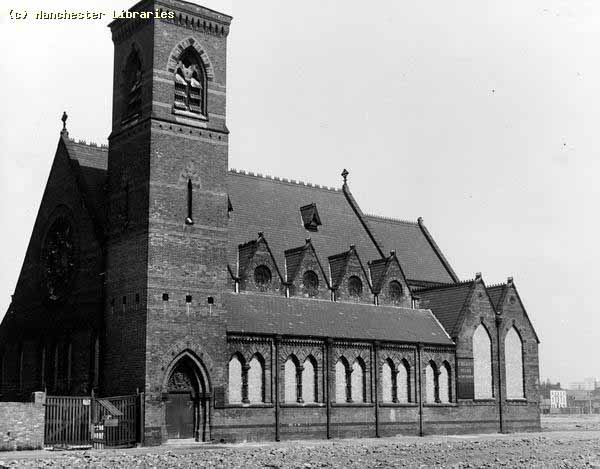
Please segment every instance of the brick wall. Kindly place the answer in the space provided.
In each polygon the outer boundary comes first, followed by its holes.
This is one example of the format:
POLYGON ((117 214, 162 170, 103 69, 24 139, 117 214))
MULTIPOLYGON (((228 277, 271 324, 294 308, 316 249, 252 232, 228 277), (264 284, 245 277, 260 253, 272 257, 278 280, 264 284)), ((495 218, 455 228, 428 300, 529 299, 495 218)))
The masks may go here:
POLYGON ((36 401, 31 403, 13 402, 0 402, 0 451, 28 450, 33 449, 41 449, 43 445, 44 435, 44 419, 45 413, 43 393, 36 393, 36 401))

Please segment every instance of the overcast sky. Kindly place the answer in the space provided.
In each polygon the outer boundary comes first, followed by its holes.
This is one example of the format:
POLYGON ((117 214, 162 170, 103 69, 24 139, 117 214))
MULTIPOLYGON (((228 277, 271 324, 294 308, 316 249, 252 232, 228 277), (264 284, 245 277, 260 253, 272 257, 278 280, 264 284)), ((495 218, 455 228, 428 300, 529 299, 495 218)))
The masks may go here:
MULTIPOLYGON (((597 303, 600 226, 598 215, 600 95, 600 2, 592 0, 463 0, 365 1, 349 0, 204 0, 203 5, 234 15, 229 41, 227 126, 231 129, 229 166, 340 187, 342 168, 348 167, 350 188, 365 212, 412 220, 421 216, 460 277, 467 280, 480 270, 489 285, 513 276, 540 339, 541 377, 566 382, 599 375, 600 312, 597 303)), ((14 290, 58 140, 63 109, 69 113, 68 129, 72 138, 105 143, 110 129, 113 48, 107 21, 51 22, 10 22, 6 1, 1 12, 0 35, 3 116, 0 122, 0 222, 3 227, 0 246, 0 316, 4 314, 14 290)), ((14 2, 20 10, 96 9, 107 13, 133 5, 128 1, 22 1, 14 2)))

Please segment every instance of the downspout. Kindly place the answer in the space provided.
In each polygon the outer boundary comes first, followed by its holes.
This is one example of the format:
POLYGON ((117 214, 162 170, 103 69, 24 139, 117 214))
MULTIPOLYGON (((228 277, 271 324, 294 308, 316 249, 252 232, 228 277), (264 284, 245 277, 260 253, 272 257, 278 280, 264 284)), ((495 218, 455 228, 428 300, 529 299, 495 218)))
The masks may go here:
POLYGON ((419 343, 417 346, 417 356, 418 390, 419 415, 419 436, 423 436, 423 404, 422 381, 421 358, 421 349, 422 345, 419 343))
POLYGON ((503 410, 502 397, 502 385, 503 387, 502 378, 501 343, 500 339, 501 335, 500 332, 503 322, 503 318, 501 314, 497 314, 496 317, 497 341, 497 348, 498 370, 498 399, 499 421, 500 433, 504 432, 503 410))
POLYGON ((281 336, 276 336, 274 340, 275 352, 275 411, 275 441, 280 442, 280 417, 279 413, 280 409, 279 402, 280 399, 279 394, 280 394, 279 389, 279 345, 281 336))
POLYGON ((374 359, 373 373, 374 379, 375 407, 375 434, 376 438, 380 438, 379 423, 379 396, 378 389, 379 391, 378 366, 379 364, 378 359, 378 352, 379 344, 376 340, 373 345, 374 359))
POLYGON ((330 370, 331 350, 331 346, 332 340, 327 338, 325 345, 325 379, 326 383, 325 388, 326 410, 326 434, 327 439, 331 439, 331 414, 330 381, 330 370))

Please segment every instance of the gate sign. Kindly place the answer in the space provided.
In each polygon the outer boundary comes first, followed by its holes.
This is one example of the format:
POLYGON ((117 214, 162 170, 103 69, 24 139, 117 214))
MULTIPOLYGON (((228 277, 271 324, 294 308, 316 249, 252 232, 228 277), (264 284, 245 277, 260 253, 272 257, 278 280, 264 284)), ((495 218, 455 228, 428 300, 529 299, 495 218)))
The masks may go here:
POLYGON ((104 420, 104 426, 107 427, 118 427, 119 421, 119 419, 118 418, 114 418, 110 415, 105 415, 104 420))
POLYGON ((457 384, 458 390, 457 395, 458 399, 474 399, 474 374, 473 359, 470 357, 457 357, 457 384))
POLYGON ((83 399, 82 401, 82 405, 85 406, 90 406, 91 400, 89 399, 83 399))

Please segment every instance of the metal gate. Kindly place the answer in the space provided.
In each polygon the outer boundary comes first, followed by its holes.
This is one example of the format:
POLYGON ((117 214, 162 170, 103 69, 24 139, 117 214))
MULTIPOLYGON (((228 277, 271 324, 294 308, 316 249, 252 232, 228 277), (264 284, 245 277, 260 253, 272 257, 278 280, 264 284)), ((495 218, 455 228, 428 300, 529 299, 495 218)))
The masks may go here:
POLYGON ((139 440, 139 418, 140 414, 139 407, 143 399, 143 394, 105 398, 62 396, 48 396, 46 400, 44 446, 48 447, 69 448, 86 447, 103 448, 126 447, 134 446, 139 440))
POLYGON ((91 412, 91 397, 51 396, 46 396, 44 446, 64 447, 90 446, 91 412))
POLYGON ((97 449, 134 446, 138 440, 138 436, 137 432, 138 426, 137 416, 140 397, 136 395, 126 396, 106 398, 98 398, 93 400, 92 419, 93 423, 92 446, 97 449))

